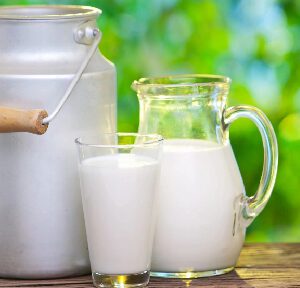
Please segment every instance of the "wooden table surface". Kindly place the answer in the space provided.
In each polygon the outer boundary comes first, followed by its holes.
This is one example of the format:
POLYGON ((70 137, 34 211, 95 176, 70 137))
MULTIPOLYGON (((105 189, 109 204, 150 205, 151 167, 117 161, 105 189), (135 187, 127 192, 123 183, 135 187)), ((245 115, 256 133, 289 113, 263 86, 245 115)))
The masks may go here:
MULTIPOLYGON (((254 287, 300 287, 300 243, 296 244, 246 244, 243 249, 236 270, 224 275, 190 280, 152 278, 148 287, 158 288, 162 287, 166 288, 193 287, 216 287, 220 288, 235 287, 247 288, 254 287)), ((50 288, 78 288, 93 287, 90 276, 47 280, 22 280, 0 279, 0 287, 50 288)))

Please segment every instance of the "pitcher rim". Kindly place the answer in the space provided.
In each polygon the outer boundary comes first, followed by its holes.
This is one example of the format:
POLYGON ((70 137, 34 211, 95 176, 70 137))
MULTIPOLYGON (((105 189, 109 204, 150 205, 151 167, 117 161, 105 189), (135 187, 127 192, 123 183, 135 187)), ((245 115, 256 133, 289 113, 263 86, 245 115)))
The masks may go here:
POLYGON ((226 84, 226 85, 230 84, 232 80, 229 77, 221 75, 213 74, 177 74, 173 75, 168 75, 149 77, 144 77, 134 81, 132 84, 132 88, 136 91, 138 90, 138 87, 148 86, 149 87, 164 87, 171 88, 189 86, 195 87, 202 86, 212 86, 218 84, 226 84), (168 84, 162 83, 145 83, 145 81, 150 80, 154 80, 163 79, 163 78, 167 79, 186 78, 186 79, 190 78, 217 79, 221 81, 202 82, 190 83, 170 83, 172 84, 166 83, 168 84))
POLYGON ((0 20, 53 20, 70 19, 74 19, 90 17, 95 17, 101 14, 102 12, 101 10, 95 7, 90 6, 78 5, 6 5, 0 7, 0 20), (17 14, 17 9, 26 9, 30 10, 39 9, 49 9, 49 13, 45 13, 35 14, 32 11, 32 14, 28 13, 27 15, 23 14, 17 14), (56 9, 66 13, 51 13, 51 9, 56 9), (4 13, 10 10, 16 10, 16 12, 10 14, 4 13))

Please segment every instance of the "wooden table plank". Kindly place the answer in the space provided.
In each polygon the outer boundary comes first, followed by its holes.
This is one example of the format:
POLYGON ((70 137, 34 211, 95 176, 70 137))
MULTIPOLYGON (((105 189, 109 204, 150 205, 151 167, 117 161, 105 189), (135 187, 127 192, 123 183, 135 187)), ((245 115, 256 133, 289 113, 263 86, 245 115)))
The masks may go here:
MULTIPOLYGON (((171 288, 196 287, 237 288, 276 287, 291 288, 296 287, 300 288, 300 244, 276 244, 246 244, 241 253, 236 269, 230 273, 218 276, 188 280, 152 278, 149 284, 148 288, 171 288)), ((91 288, 93 287, 90 275, 80 277, 45 280, 26 280, 0 279, 0 287, 15 287, 38 288, 91 288)))
POLYGON ((263 243, 265 244, 257 243, 249 243, 245 244, 241 254, 238 262, 237 267, 254 267, 258 268, 261 267, 265 267, 270 268, 275 267, 284 268, 282 267, 296 268, 300 268, 300 243, 263 243))

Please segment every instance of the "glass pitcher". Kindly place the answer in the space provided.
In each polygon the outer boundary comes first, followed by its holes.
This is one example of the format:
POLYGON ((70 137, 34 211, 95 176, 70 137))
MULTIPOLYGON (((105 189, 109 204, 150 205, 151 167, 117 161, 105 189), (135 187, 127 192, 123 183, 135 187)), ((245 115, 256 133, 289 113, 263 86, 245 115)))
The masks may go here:
POLYGON ((249 106, 238 106, 226 108, 226 100, 231 80, 227 77, 211 75, 181 75, 153 78, 143 78, 133 83, 132 87, 137 92, 140 104, 140 116, 139 133, 143 134, 156 133, 161 134, 165 140, 163 151, 158 202, 158 218, 153 249, 151 270, 153 276, 176 278, 193 278, 223 274, 234 269, 244 241, 246 228, 265 206, 271 195, 277 173, 278 151, 276 137, 270 122, 259 109, 249 106), (261 133, 264 149, 264 163, 262 175, 258 189, 254 196, 246 196, 241 176, 230 144, 228 129, 232 122, 240 117, 249 118, 254 122, 261 133))

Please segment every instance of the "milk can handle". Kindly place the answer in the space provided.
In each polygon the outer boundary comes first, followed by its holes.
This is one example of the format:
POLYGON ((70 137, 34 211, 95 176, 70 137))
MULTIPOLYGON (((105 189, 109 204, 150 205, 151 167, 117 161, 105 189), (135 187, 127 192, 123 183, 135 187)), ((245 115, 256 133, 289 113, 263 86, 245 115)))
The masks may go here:
POLYGON ((74 88, 81 78, 82 75, 87 66, 98 47, 101 37, 99 29, 91 27, 87 24, 74 31, 74 40, 79 43, 88 45, 92 44, 91 48, 83 60, 80 66, 66 90, 64 95, 57 105, 53 112, 48 117, 48 113, 44 110, 40 109, 29 110, 25 110, 8 107, 0 107, 0 133, 21 132, 27 132, 40 135, 44 134, 48 128, 48 124, 54 119, 70 96, 74 88))
POLYGON ((22 132, 26 132, 41 135, 45 133, 48 127, 48 124, 42 124, 43 119, 47 117, 48 115, 46 111, 41 109, 25 110, 7 107, 0 106, 0 133, 22 132))
POLYGON ((77 84, 80 80, 84 71, 89 63, 92 57, 98 48, 99 42, 100 44, 101 34, 98 28, 92 28, 87 26, 84 30, 80 29, 76 30, 74 34, 75 41, 79 43, 86 44, 92 44, 87 54, 83 60, 79 68, 73 78, 66 91, 64 95, 57 105, 53 112, 47 117, 43 119, 43 125, 48 124, 55 118, 62 108, 63 106, 70 96, 73 90, 77 84), (79 41, 82 39, 84 41, 79 41))
POLYGON ((275 133, 271 123, 263 112, 255 107, 242 105, 228 108, 225 112, 225 128, 227 130, 231 123, 237 119, 242 118, 247 118, 253 121, 259 130, 262 138, 264 151, 264 155, 263 170, 258 189, 254 195, 250 197, 245 196, 242 202, 242 215, 249 225, 255 217, 263 210, 271 195, 275 182, 277 172, 278 158, 278 147, 275 133))

